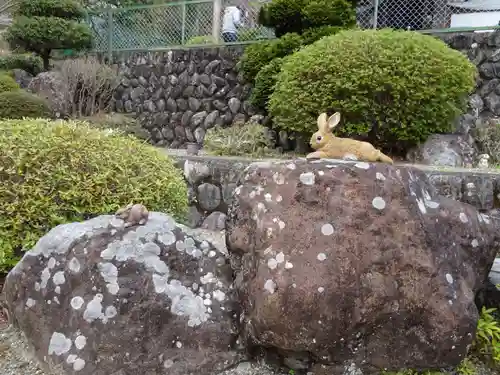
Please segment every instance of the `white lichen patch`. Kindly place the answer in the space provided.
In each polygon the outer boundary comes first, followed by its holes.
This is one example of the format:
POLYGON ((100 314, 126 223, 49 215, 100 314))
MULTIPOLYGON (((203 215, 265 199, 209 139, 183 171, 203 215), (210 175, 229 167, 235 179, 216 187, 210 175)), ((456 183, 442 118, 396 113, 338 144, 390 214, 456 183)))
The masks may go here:
POLYGON ((80 262, 74 257, 69 261, 68 266, 69 270, 74 273, 79 273, 81 268, 80 262))
POLYGON ((269 260, 268 258, 267 264, 268 268, 272 270, 273 270, 277 268, 278 263, 275 258, 270 258, 269 260))
POLYGON ((103 297, 102 294, 97 294, 87 305, 85 310, 83 314, 83 319, 90 323, 98 319, 102 319, 104 317, 102 301, 103 301, 103 297))
POLYGON ((445 276, 446 280, 449 284, 453 284, 454 280, 451 274, 447 273, 445 276))
POLYGON ((34 299, 30 298, 28 298, 26 302, 26 307, 31 308, 34 306, 35 306, 36 302, 34 299))
POLYGON ((385 200, 381 197, 374 197, 372 201, 372 205, 375 209, 380 210, 381 210, 385 209, 386 205, 386 204, 385 200))
POLYGON ((327 257, 326 254, 322 253, 319 253, 317 256, 317 260, 321 261, 321 262, 325 260, 326 260, 327 257))
POLYGON ((107 306, 104 313, 105 316, 108 320, 113 318, 117 316, 118 314, 117 310, 114 306, 110 305, 111 306, 107 306))
POLYGON ((225 293, 220 290, 215 290, 213 293, 213 298, 220 302, 222 302, 224 301, 226 297, 225 293))
POLYGON ((376 172, 376 179, 380 181, 384 181, 386 180, 385 176, 381 173, 380 172, 376 172))
POLYGON ((426 206, 425 206, 424 202, 420 199, 416 198, 416 201, 419 209, 422 214, 426 214, 427 212, 426 206))
POLYGON ((66 280, 65 278, 64 271, 59 271, 55 273, 52 279, 53 283, 56 285, 60 285, 64 284, 66 280))
POLYGON ((273 174, 273 178, 274 182, 278 185, 283 185, 285 182, 285 178, 282 173, 277 172, 273 174))
POLYGON ((321 230, 322 235, 329 236, 333 234, 334 233, 334 229, 333 225, 332 225, 328 223, 322 225, 321 230))
POLYGON ((475 248, 479 246, 479 241, 477 239, 473 239, 471 242, 472 247, 475 248))
POLYGON ((172 280, 168 281, 167 277, 156 274, 153 274, 153 282, 156 294, 165 294, 171 301, 171 307, 170 309, 173 314, 180 316, 188 316, 188 326, 193 327, 198 326, 207 321, 209 316, 202 297, 194 294, 193 291, 184 286, 179 280, 172 280))
POLYGON ((215 283, 217 282, 217 278, 214 276, 212 272, 209 272, 203 276, 200 277, 200 281, 203 285, 211 283, 215 283))
POLYGON ((287 261, 285 264, 285 269, 291 269, 293 268, 293 264, 292 263, 287 261))
POLYGON ((165 368, 167 369, 170 368, 174 365, 174 362, 172 360, 168 359, 163 362, 164 369, 165 368))
POLYGON ((71 298, 70 304, 73 309, 77 310, 81 309, 84 304, 84 300, 82 297, 78 296, 71 298))
POLYGON ((283 198, 281 195, 277 195, 276 199, 276 203, 277 201, 278 203, 282 202, 283 198))
POLYGON ((54 268, 56 265, 56 259, 52 257, 51 257, 48 262, 47 264, 47 268, 50 270, 54 268))
POLYGON ((464 213, 460 213, 459 216, 460 221, 465 224, 466 223, 468 222, 468 218, 466 214, 464 213))
POLYGON ((105 263, 99 263, 98 268, 101 276, 107 284, 106 286, 109 293, 115 295, 119 292, 118 277, 118 270, 116 266, 111 263, 107 262, 105 263))
POLYGON ((319 287, 318 290, 319 293, 323 293, 325 289, 323 288, 325 287, 319 287))
POLYGON ((315 181, 315 174, 311 172, 303 172, 305 173, 301 173, 299 177, 300 182, 305 185, 314 185, 315 181))
POLYGON ((365 162, 359 162, 354 165, 354 166, 360 169, 366 170, 370 168, 370 164, 365 162))
POLYGON ((478 216, 478 220, 481 222, 483 222, 487 224, 490 224, 490 217, 488 215, 481 213, 479 213, 478 216))
POLYGON ((80 336, 77 336, 74 342, 75 346, 78 350, 82 350, 86 345, 87 341, 86 337, 82 335, 78 335, 80 336))
POLYGON ((71 350, 72 345, 72 341, 63 334, 62 333, 54 332, 51 337, 48 347, 48 355, 54 355, 60 356, 67 353, 71 350))
POLYGON ((83 370, 84 366, 85 368, 86 361, 81 358, 77 358, 73 364, 73 370, 77 372, 83 370))
POLYGON ((425 204, 428 208, 433 209, 437 209, 439 207, 439 203, 437 202, 431 201, 433 200, 427 200, 426 198, 425 203, 425 204))
POLYGON ((291 170, 295 170, 296 169, 296 165, 293 163, 288 163, 286 166, 287 168, 291 170))
POLYGON ((271 294, 273 294, 274 293, 276 288, 276 284, 273 280, 269 279, 264 283, 264 289, 271 294))
POLYGON ((276 262, 279 264, 284 262, 285 260, 285 256, 283 252, 281 252, 276 255, 276 262))
POLYGON ((271 202, 272 200, 272 195, 268 193, 267 192, 264 196, 265 201, 267 202, 271 202))

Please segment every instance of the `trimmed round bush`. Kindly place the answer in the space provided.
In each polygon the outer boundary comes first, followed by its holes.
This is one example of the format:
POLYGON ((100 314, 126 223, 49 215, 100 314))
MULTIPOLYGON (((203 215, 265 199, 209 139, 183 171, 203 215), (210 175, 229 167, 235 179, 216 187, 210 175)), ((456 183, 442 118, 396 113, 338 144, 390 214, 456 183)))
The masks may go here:
POLYGON ((0 165, 4 166, 0 188, 0 269, 4 270, 12 266, 22 251, 33 246, 39 238, 52 228, 60 224, 84 220, 103 214, 112 214, 119 208, 132 202, 144 204, 149 210, 168 213, 181 220, 187 211, 187 187, 180 172, 169 158, 161 151, 134 138, 91 128, 87 123, 56 121, 39 119, 0 121, 0 165))
POLYGON ((345 30, 345 28, 337 26, 320 26, 322 27, 310 28, 305 30, 301 36, 303 40, 303 45, 307 45, 311 44, 324 37, 334 35, 343 30, 345 30))
POLYGON ((305 27, 337 26, 343 27, 345 28, 354 26, 356 23, 356 11, 349 1, 345 0, 308 0, 302 11, 304 19, 303 23, 305 27))
POLYGON ((250 100, 252 105, 258 109, 267 112, 269 99, 274 89, 278 74, 280 73, 283 62, 283 58, 275 58, 268 64, 263 67, 258 73, 256 77, 254 86, 250 100))
POLYGON ((450 131, 454 119, 467 108, 467 94, 474 90, 476 69, 465 56, 433 37, 416 32, 385 30, 344 31, 332 36, 325 37, 288 57, 283 65, 269 103, 269 110, 276 126, 289 131, 310 134, 317 130, 316 120, 319 113, 341 111, 343 121, 336 134, 353 137, 360 135, 377 146, 388 149, 398 146, 403 150, 425 140, 430 134, 450 131))
POLYGON ((0 72, 0 93, 5 92, 11 91, 15 91, 20 89, 20 87, 17 83, 13 77, 6 72, 0 72))
POLYGON ((57 17, 78 20, 85 17, 85 11, 82 5, 78 1, 72 0, 21 0, 14 14, 29 17, 35 17, 39 16, 46 17, 57 17))
POLYGON ((30 54, 12 54, 10 55, 0 56, 0 70, 7 70, 20 69, 25 71, 29 73, 34 76, 38 75, 39 73, 43 71, 43 63, 42 59, 38 56, 30 54))
POLYGON ((269 63, 274 59, 278 57, 284 57, 295 51, 302 46, 302 40, 301 36, 295 33, 290 33, 281 37, 281 38, 253 44, 249 45, 242 56, 239 63, 245 79, 248 81, 253 81, 260 69, 269 63))
POLYGON ((34 118, 50 118, 52 115, 49 105, 45 100, 35 95, 22 90, 18 90, 16 91, 8 91, 0 93, 0 119, 22 119, 23 117, 34 118))

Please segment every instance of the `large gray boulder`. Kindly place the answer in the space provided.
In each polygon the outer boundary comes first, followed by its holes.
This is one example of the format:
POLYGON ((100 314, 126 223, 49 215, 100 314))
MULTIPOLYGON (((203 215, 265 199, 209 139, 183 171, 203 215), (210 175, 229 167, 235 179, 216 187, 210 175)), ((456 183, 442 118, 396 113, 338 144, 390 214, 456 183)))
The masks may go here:
POLYGON ((68 85, 64 80, 60 72, 54 71, 42 72, 32 79, 29 84, 27 90, 47 100, 52 111, 57 118, 64 118, 70 114, 71 106, 74 102, 74 98, 70 97, 70 93, 68 85))
POLYGON ((124 221, 114 216, 102 216, 80 223, 61 225, 53 229, 36 244, 7 276, 4 289, 7 306, 11 320, 26 336, 38 358, 50 374, 108 375, 113 374, 212 375, 236 363, 240 356, 232 349, 236 339, 235 323, 238 317, 232 297, 230 268, 223 253, 209 242, 180 226, 168 215, 151 212, 147 224, 125 228, 124 221))

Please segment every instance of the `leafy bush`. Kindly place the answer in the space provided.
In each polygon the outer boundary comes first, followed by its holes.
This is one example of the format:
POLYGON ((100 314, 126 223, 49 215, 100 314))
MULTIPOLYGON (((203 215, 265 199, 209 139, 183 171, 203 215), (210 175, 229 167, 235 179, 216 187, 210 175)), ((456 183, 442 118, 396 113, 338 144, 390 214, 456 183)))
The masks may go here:
POLYGON ((9 91, 0 93, 0 119, 22 119, 23 117, 36 118, 50 118, 52 114, 48 104, 45 100, 35 95, 22 90, 18 90, 16 91, 9 91))
POLYGON ((275 0, 264 5, 259 12, 259 23, 267 27, 274 29, 277 37, 292 32, 302 34, 304 30, 315 27, 328 26, 350 27, 355 25, 355 9, 350 1, 342 0, 275 0))
POLYGON ((252 105, 258 109, 262 111, 267 112, 268 104, 269 99, 274 90, 274 86, 277 80, 277 77, 281 70, 281 67, 283 63, 283 58, 275 58, 268 64, 263 67, 258 73, 256 77, 254 86, 250 100, 252 105))
POLYGON ((55 226, 64 223, 84 220, 98 215, 114 213, 118 208, 131 202, 142 203, 152 211, 167 212, 181 219, 187 209, 187 188, 180 173, 164 153, 133 138, 96 130, 81 122, 38 120, 22 120, 0 121, 0 163, 3 167, 2 172, 0 215, 0 268, 5 269, 13 265, 22 250, 32 247, 40 237, 55 226))
POLYGON ((474 88, 476 69, 461 53, 450 48, 440 40, 415 32, 386 30, 343 31, 336 35, 325 37, 288 57, 284 63, 269 103, 269 110, 277 127, 293 132, 310 134, 317 130, 316 121, 318 113, 340 111, 345 125, 339 129, 339 134, 350 136, 365 135, 370 142, 379 147, 399 145, 403 148, 407 148, 426 139, 430 134, 450 131, 454 119, 466 109, 466 95, 474 88))
POLYGON ((72 49, 77 51, 90 48, 92 44, 92 34, 88 25, 79 21, 83 19, 85 13, 76 0, 21 0, 13 22, 6 32, 6 39, 13 48, 21 47, 25 50, 37 53, 42 58, 44 69, 49 70, 50 57, 52 49, 72 49))
POLYGON ((487 123, 482 126, 478 127, 474 131, 474 137, 476 140, 482 153, 487 153, 490 157, 489 163, 496 165, 500 165, 500 122, 494 119, 490 119, 487 123))
POLYGON ((482 309, 480 318, 478 322, 474 344, 474 349, 482 355, 492 360, 494 364, 500 364, 500 322, 496 320, 492 313, 496 311, 496 309, 483 307, 482 309))
POLYGON ((334 35, 341 31, 345 29, 345 28, 337 26, 320 26, 322 27, 310 28, 305 30, 302 35, 303 43, 305 45, 309 45, 326 36, 334 35))
POLYGON ((233 126, 226 128, 222 128, 217 126, 208 130, 205 136, 204 143, 204 148, 209 153, 215 155, 259 157, 272 153, 274 144, 268 135, 268 129, 262 125, 253 122, 249 122, 241 126, 233 126))
POLYGON ((0 56, 0 70, 6 70, 21 69, 29 73, 34 76, 40 73, 43 69, 43 63, 42 59, 38 56, 30 54, 12 54, 10 55, 0 56))
POLYGON ((106 65, 101 63, 94 57, 71 59, 63 61, 59 69, 61 75, 62 85, 68 92, 64 94, 68 99, 68 105, 67 114, 75 117, 84 116, 92 116, 103 110, 107 110, 110 104, 113 93, 119 82, 117 74, 113 69, 106 65))
POLYGON ((4 92, 11 91, 19 90, 20 88, 16 81, 15 80, 12 76, 5 72, 0 72, 0 93, 4 92))
POLYGON ((207 35, 203 36, 195 36, 190 39, 186 42, 186 45, 200 45, 211 44, 215 44, 215 41, 211 35, 207 35))
POLYGON ((88 122, 91 127, 101 130, 110 131, 126 135, 132 135, 139 139, 148 141, 150 137, 150 133, 142 127, 139 121, 130 115, 119 113, 109 113, 101 112, 92 116, 80 118, 84 121, 88 122))
POLYGON ((260 69, 269 63, 274 59, 278 57, 285 57, 298 49, 302 44, 302 40, 301 36, 295 33, 291 33, 285 35, 281 38, 253 44, 249 45, 246 49, 240 60, 240 67, 246 80, 253 81, 260 69))

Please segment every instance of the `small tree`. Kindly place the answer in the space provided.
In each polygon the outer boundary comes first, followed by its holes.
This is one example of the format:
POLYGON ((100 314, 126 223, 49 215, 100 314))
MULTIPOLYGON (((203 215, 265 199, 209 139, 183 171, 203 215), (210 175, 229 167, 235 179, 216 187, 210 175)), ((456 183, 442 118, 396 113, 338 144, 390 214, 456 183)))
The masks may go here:
POLYGON ((82 50, 92 47, 92 34, 88 25, 82 22, 85 16, 85 12, 79 2, 74 0, 20 0, 13 22, 6 32, 6 39, 13 48, 20 48, 37 54, 43 59, 44 70, 48 70, 51 53, 53 49, 65 49, 82 50))

